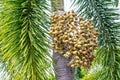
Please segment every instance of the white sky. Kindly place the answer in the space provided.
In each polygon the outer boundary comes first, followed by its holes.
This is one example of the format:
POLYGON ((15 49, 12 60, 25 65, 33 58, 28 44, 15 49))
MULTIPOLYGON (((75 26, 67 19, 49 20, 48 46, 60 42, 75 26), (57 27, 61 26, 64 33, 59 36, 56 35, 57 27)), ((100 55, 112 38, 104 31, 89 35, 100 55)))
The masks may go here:
POLYGON ((70 4, 71 4, 70 0, 64 0, 64 4, 65 10, 66 11, 72 10, 70 8, 70 4))

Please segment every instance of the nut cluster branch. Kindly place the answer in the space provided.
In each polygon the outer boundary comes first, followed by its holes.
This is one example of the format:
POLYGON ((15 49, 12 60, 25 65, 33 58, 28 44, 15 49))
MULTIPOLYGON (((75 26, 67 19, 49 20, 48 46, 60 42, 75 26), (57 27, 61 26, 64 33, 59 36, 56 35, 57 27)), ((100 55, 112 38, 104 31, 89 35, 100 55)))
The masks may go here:
POLYGON ((97 40, 98 34, 98 30, 94 28, 93 24, 91 20, 85 20, 82 18, 78 18, 76 13, 73 11, 68 11, 70 12, 66 12, 62 15, 58 15, 54 12, 51 16, 51 21, 50 34, 53 38, 53 42, 52 46, 54 50, 54 52, 62 55, 66 58, 71 58, 71 60, 68 64, 68 66, 73 67, 81 67, 81 66, 85 68, 90 67, 90 66, 92 62, 95 57, 92 53, 94 49, 96 49, 98 44, 97 40), (63 51, 66 49, 68 51, 63 51))

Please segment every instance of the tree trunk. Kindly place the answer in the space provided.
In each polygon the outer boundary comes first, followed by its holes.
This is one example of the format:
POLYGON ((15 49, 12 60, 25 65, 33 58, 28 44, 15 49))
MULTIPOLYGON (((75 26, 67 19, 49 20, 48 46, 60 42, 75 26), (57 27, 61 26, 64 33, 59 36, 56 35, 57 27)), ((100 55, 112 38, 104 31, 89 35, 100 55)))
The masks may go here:
MULTIPOLYGON (((61 55, 57 53, 53 53, 53 58, 55 62, 54 67, 55 72, 56 80, 74 80, 74 70, 76 69, 67 66, 67 64, 70 60, 71 59, 67 59, 65 58, 61 55)), ((55 6, 54 11, 57 11, 58 14, 63 14, 64 8, 64 4, 63 0, 55 0, 57 1, 57 5, 55 6)))
POLYGON ((69 61, 69 59, 66 59, 62 56, 58 54, 54 53, 53 56, 54 59, 56 63, 54 66, 55 73, 56 79, 57 80, 74 80, 74 69, 70 67, 67 66, 67 64, 69 61))

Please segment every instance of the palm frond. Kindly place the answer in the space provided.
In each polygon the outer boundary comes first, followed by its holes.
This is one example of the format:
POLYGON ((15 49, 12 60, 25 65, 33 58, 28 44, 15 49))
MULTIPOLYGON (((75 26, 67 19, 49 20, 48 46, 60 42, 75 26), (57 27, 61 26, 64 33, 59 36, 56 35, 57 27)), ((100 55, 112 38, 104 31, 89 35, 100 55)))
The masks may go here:
POLYGON ((113 1, 114 5, 117 6, 118 6, 119 2, 119 0, 110 0, 113 1))
POLYGON ((49 80, 49 77, 52 73, 51 65, 52 63, 51 57, 49 49, 49 42, 48 40, 49 36, 47 33, 49 24, 48 19, 49 15, 45 12, 49 12, 49 5, 47 0, 2 0, 1 8, 3 9, 0 13, 0 20, 1 18, 0 25, 0 36, 1 50, 2 51, 1 55, 2 59, 7 66, 7 71, 9 75, 10 80, 12 79, 17 80, 49 80))
POLYGON ((120 55, 119 57, 120 53, 119 44, 120 43, 119 30, 120 26, 119 22, 115 22, 119 20, 119 14, 115 11, 117 11, 117 8, 115 7, 113 7, 112 2, 109 0, 77 0, 73 3, 76 4, 79 6, 79 7, 77 11, 78 11, 79 16, 80 16, 84 17, 88 19, 92 19, 94 23, 95 27, 97 27, 99 31, 99 38, 98 36, 99 45, 98 49, 96 53, 96 63, 98 64, 102 64, 104 68, 102 69, 105 69, 100 72, 100 77, 96 80, 119 80, 120 78, 119 73, 120 75, 120 55))

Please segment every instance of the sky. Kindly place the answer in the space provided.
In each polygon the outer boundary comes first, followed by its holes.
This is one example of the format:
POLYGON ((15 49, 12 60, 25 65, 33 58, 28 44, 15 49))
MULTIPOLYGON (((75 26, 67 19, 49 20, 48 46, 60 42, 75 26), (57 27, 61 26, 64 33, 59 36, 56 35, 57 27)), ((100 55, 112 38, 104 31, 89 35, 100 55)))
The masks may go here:
POLYGON ((70 4, 71 4, 70 0, 64 0, 64 3, 65 11, 68 11, 72 9, 71 7, 70 9, 70 4))

